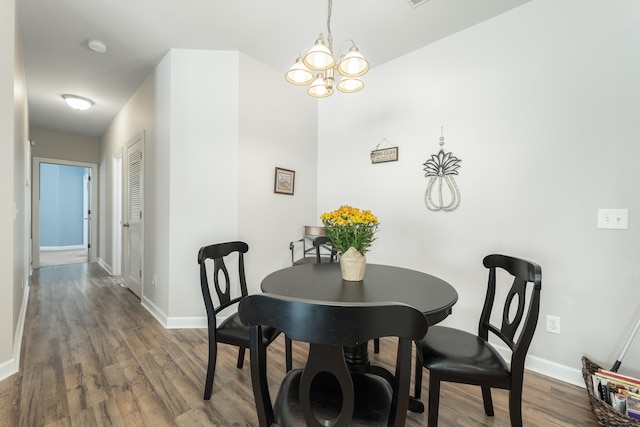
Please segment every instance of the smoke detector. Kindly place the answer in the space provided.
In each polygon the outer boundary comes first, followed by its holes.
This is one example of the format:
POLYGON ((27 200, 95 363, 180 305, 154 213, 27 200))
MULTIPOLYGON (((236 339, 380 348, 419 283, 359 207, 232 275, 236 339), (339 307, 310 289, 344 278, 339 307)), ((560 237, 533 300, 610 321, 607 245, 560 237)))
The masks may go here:
POLYGON ((89 39, 88 42, 88 47, 92 50, 98 53, 104 53, 107 51, 107 47, 105 43, 99 40, 95 39, 89 39))

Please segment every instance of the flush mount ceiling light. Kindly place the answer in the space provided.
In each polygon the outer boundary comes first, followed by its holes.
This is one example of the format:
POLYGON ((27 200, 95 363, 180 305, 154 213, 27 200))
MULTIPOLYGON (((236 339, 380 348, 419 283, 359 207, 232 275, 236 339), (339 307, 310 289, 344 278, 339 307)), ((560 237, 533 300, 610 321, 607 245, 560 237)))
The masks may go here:
POLYGON ((327 97, 333 94, 335 76, 340 76, 340 80, 336 86, 339 91, 347 93, 359 92, 365 85, 360 78, 369 70, 369 64, 359 52, 353 41, 349 39, 342 43, 341 47, 350 44, 348 51, 345 55, 341 54, 339 49, 337 59, 334 55, 332 44, 333 40, 330 24, 332 9, 332 0, 328 0, 327 37, 326 42, 322 33, 312 48, 304 49, 294 64, 285 75, 286 80, 295 85, 306 85, 311 84, 307 92, 311 96, 319 98, 327 97))
POLYGON ((98 53, 104 53, 107 51, 107 47, 105 43, 99 40, 95 39, 89 39, 87 43, 88 47, 92 50, 98 53))
POLYGON ((79 110, 86 110, 91 107, 94 103, 93 101, 87 98, 82 97, 74 95, 65 94, 61 96, 64 100, 71 108, 79 110))

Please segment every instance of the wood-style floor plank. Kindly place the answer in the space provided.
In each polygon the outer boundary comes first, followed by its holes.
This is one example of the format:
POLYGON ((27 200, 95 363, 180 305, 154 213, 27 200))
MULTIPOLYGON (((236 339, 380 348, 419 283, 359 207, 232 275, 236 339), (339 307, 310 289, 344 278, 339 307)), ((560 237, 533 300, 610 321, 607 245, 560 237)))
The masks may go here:
MULTIPOLYGON (((140 305, 140 300, 95 264, 75 264, 37 269, 31 280, 29 301, 24 329, 20 372, 0 383, 0 425, 9 427, 140 426, 176 426, 183 427, 206 426, 257 426, 251 383, 248 351, 243 369, 236 369, 237 347, 220 345, 212 398, 206 402, 202 398, 208 351, 206 329, 166 330, 140 305)), ((532 372, 526 372, 523 396, 524 425, 529 427, 568 426, 597 426, 585 390, 532 372)), ((479 388, 470 386, 443 384, 439 419, 441 427, 462 426, 509 427, 507 391, 493 391, 495 417, 485 417, 479 388)), ((284 372, 284 340, 281 336, 268 349, 269 370, 268 374, 273 397, 284 372)), ((391 369, 395 355, 395 340, 381 339, 381 354, 370 353, 371 362, 391 369)), ((305 344, 294 342, 294 367, 302 366, 308 349, 305 344)), ((426 414, 409 413, 406 426, 426 426, 426 414)), ((422 401, 428 397, 428 372, 424 371, 422 401)))

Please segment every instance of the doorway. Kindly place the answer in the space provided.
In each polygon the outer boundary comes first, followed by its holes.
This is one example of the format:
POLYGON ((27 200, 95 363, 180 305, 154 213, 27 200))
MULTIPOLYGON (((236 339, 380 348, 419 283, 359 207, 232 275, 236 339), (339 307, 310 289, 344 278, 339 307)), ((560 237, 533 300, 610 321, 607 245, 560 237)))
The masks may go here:
POLYGON ((83 262, 95 262, 95 253, 91 244, 97 240, 97 227, 92 227, 92 213, 96 211, 96 198, 91 196, 97 193, 97 184, 93 177, 97 177, 97 164, 63 161, 55 159, 33 158, 32 227, 32 258, 33 268, 44 266, 83 262))

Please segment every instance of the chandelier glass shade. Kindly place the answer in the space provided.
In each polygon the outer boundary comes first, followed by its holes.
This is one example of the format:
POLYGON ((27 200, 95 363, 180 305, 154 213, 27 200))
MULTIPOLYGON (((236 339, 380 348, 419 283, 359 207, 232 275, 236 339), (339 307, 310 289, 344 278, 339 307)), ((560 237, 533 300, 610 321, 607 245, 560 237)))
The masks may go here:
POLYGON ((336 58, 333 51, 330 23, 332 8, 332 0, 328 0, 327 39, 321 33, 312 48, 304 49, 293 65, 285 74, 286 80, 295 85, 310 85, 307 93, 311 96, 319 98, 328 97, 334 93, 335 76, 341 78, 336 86, 339 91, 346 93, 354 93, 363 89, 365 83, 360 79, 369 69, 370 65, 359 51, 354 42, 349 39, 342 43, 341 48, 346 44, 351 44, 346 55, 341 55, 339 50, 336 58))
POLYGON ((306 85, 310 83, 315 79, 311 71, 305 66, 301 57, 298 57, 294 64, 285 75, 286 80, 293 84, 300 85, 306 85))

